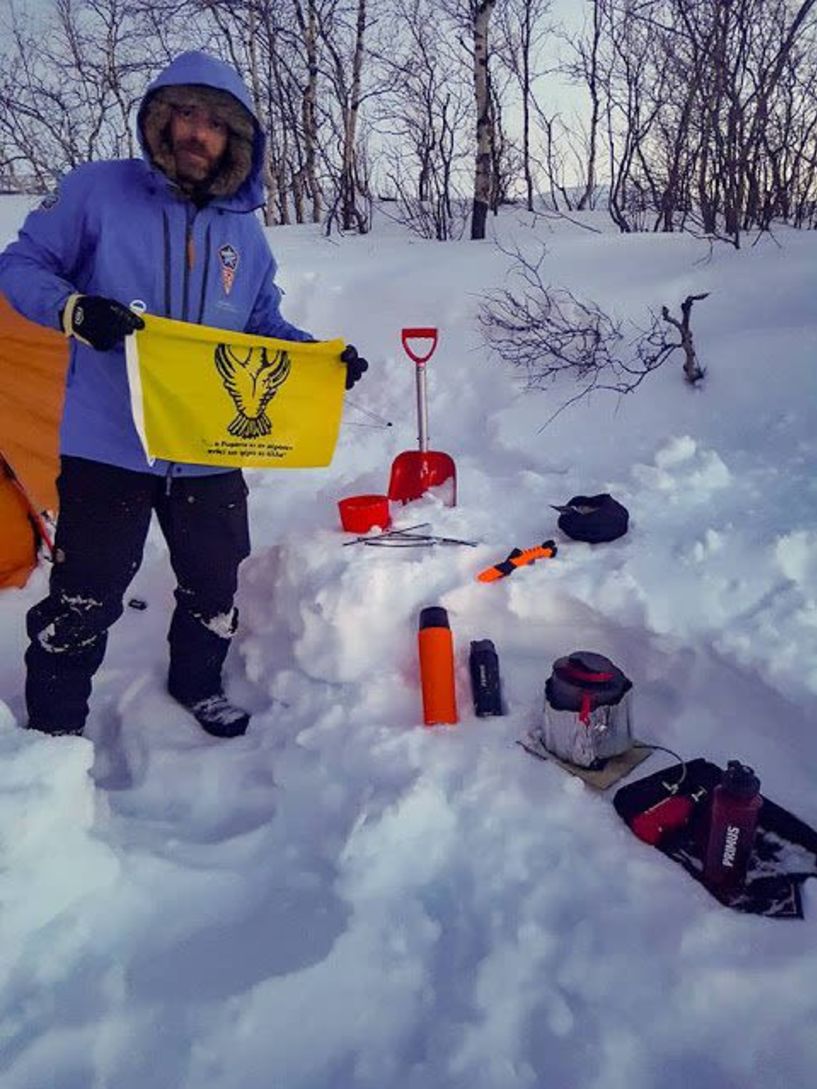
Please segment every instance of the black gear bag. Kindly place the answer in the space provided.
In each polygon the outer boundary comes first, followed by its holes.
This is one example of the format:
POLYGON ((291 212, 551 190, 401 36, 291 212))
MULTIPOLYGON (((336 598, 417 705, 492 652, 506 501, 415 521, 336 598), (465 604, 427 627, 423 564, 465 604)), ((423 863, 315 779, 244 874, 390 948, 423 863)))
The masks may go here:
POLYGON ((573 539, 595 544, 614 540, 624 535, 628 530, 629 514, 626 508, 608 493, 592 496, 575 495, 564 505, 554 507, 561 512, 558 521, 558 526, 565 534, 573 539))

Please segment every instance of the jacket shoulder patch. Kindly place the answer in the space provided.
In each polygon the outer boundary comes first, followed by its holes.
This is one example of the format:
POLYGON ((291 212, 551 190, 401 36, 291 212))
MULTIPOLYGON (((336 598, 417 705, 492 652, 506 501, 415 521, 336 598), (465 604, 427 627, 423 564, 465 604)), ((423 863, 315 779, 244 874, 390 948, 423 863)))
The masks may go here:
POLYGON ((218 252, 221 268, 221 274, 222 286, 225 294, 229 295, 233 286, 239 262, 239 252, 232 244, 226 243, 219 248, 218 252))

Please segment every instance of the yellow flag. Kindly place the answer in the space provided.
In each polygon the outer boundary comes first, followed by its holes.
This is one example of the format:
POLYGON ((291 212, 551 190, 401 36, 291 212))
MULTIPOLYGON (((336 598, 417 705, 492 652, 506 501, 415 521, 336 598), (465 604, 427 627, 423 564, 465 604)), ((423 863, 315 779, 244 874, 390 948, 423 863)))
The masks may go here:
POLYGON ((326 466, 331 461, 340 427, 346 370, 339 358, 345 343, 339 340, 303 344, 144 315, 145 328, 125 340, 133 419, 149 461, 158 458, 179 462, 234 467, 296 468, 326 466))

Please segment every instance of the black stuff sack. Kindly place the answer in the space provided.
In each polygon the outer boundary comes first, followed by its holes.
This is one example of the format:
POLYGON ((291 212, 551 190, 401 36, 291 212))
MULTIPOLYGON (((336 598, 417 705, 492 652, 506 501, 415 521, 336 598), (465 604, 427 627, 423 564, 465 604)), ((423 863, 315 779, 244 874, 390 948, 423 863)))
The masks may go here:
POLYGON ((764 796, 745 881, 737 890, 709 889, 703 879, 703 861, 707 836, 712 793, 723 778, 723 769, 701 757, 681 765, 675 765, 622 787, 615 794, 613 804, 618 814, 637 835, 639 819, 658 813, 659 807, 676 806, 683 820, 669 820, 662 834, 653 838, 652 843, 662 853, 679 864, 725 906, 740 912, 776 918, 803 918, 801 885, 809 877, 817 877, 817 832, 787 811, 764 796))
POLYGON ((599 768, 609 758, 624 753, 632 747, 631 700, 632 682, 606 656, 590 651, 576 651, 555 661, 545 687, 541 740, 547 750, 562 760, 582 768, 599 768))
POLYGON ((560 513, 557 525, 566 535, 573 539, 595 544, 614 540, 622 536, 628 531, 629 513, 624 506, 607 493, 592 496, 574 496, 565 505, 553 505, 560 513))

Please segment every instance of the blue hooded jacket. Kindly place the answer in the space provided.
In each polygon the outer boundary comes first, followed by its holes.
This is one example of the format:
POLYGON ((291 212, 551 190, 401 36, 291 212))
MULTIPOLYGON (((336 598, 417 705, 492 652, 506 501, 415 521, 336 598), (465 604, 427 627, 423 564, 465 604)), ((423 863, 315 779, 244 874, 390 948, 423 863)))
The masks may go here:
MULTIPOLYGON (((261 179, 265 138, 255 118, 249 93, 234 68, 201 52, 187 52, 172 61, 148 89, 142 104, 160 87, 194 84, 229 92, 246 108, 254 122, 252 168, 236 192, 197 207, 152 163, 140 129, 144 158, 87 163, 65 176, 56 192, 27 217, 17 240, 0 255, 0 289, 19 312, 38 323, 60 329, 59 315, 69 297, 76 292, 111 297, 126 305, 140 299, 149 313, 223 328, 300 341, 312 340, 310 335, 285 321, 278 310, 281 294, 274 281, 276 266, 255 212, 263 202, 261 179)), ((60 452, 130 469, 172 475, 220 472, 212 467, 147 462, 132 421, 123 347, 100 353, 72 339, 61 433, 60 452)))

